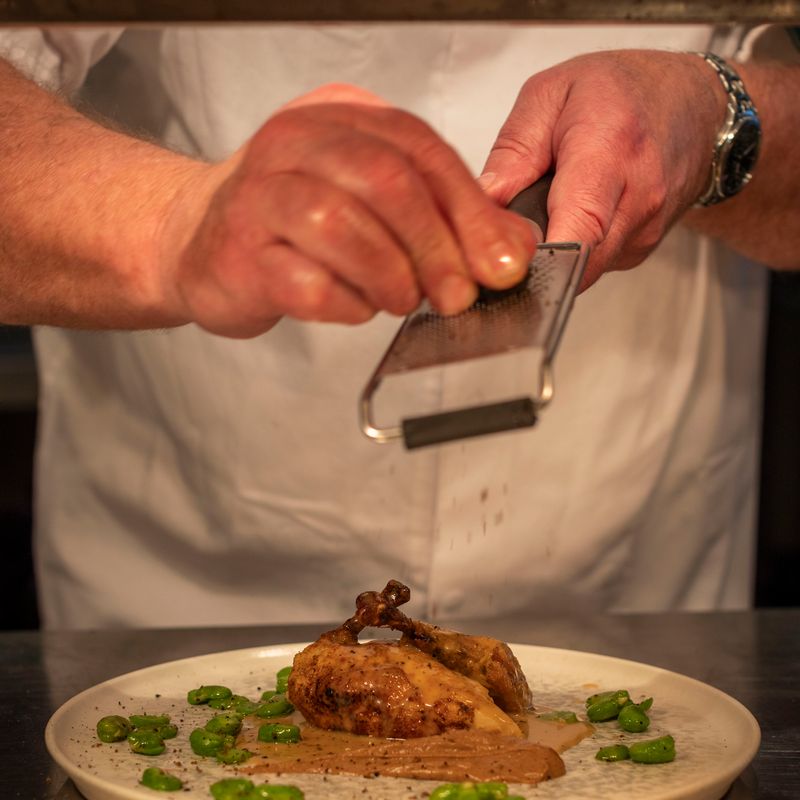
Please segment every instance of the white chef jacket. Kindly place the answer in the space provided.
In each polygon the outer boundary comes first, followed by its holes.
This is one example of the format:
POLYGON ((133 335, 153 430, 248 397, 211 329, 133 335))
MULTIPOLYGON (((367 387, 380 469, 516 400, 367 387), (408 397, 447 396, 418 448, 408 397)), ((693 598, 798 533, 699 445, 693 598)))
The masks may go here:
MULTIPOLYGON (((400 322, 386 314, 359 328, 282 320, 274 330, 249 342, 216 337, 193 326, 154 332, 82 332, 42 328, 35 333, 42 389, 36 482, 36 557, 44 622, 51 627, 159 626, 328 621, 348 616, 358 593, 397 578, 412 587, 411 612, 436 620, 577 607, 613 611, 745 607, 751 599, 764 289, 764 270, 717 244, 677 227, 642 267, 608 276, 578 299, 556 361, 556 397, 535 428, 411 452, 396 444, 379 446, 362 437, 355 422, 358 394, 400 322)), ((706 26, 347 25, 172 27, 149 30, 6 34, 29 69, 71 91, 83 84, 88 67, 112 48, 89 75, 83 95, 103 112, 180 150, 220 160, 238 148, 280 104, 329 80, 356 83, 425 118, 478 171, 525 78, 576 54, 606 48, 708 49, 714 32, 706 26)), ((384 398, 384 423, 406 410, 452 408, 506 376, 485 363, 465 374, 435 369, 384 398)), ((736 36, 721 37, 714 49, 728 55, 736 36)))

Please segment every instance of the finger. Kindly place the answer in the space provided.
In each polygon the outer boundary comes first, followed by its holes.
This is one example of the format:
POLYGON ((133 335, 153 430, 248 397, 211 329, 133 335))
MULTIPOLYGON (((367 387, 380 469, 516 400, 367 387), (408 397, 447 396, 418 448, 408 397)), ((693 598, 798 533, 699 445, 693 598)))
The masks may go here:
MULTIPOLYGON (((604 242, 597 250, 599 258, 593 268, 604 271, 630 269, 642 263, 657 246, 681 213, 682 207, 676 200, 675 184, 662 152, 651 137, 635 137, 635 143, 626 148, 628 155, 625 165, 619 165, 619 172, 626 174, 624 189, 620 197, 604 242)), ((625 129, 629 136, 634 126, 628 125, 625 129)))
POLYGON ((249 189, 243 200, 274 236, 291 244, 310 259, 324 266, 352 287, 356 287, 373 308, 400 315, 408 314, 419 304, 421 297, 413 266, 407 253, 370 209, 351 194, 316 176, 297 173, 277 173, 249 189))
POLYGON ((482 284, 496 288, 504 288, 518 282, 525 273, 528 263, 534 252, 536 242, 529 223, 513 213, 501 208, 482 191, 456 153, 447 144, 429 145, 429 150, 423 145, 414 148, 411 157, 415 167, 426 180, 436 204, 442 211, 458 242, 472 278, 482 284))
POLYGON ((593 249, 588 260, 580 289, 582 292, 597 281, 605 272, 628 270, 642 263, 655 248, 663 236, 664 229, 659 220, 649 216, 642 216, 641 212, 643 200, 639 191, 628 184, 620 200, 609 230, 601 243, 593 249))
POLYGON ((355 291, 344 284, 322 267, 286 243, 273 243, 255 249, 240 249, 216 254, 211 271, 205 274, 202 281, 187 281, 182 288, 183 296, 195 319, 203 328, 217 334, 235 338, 250 338, 269 330, 284 314, 298 319, 355 324, 365 322, 374 316, 375 310, 355 291))
MULTIPOLYGON (((582 146, 572 146, 570 141, 565 141, 563 151, 559 153, 556 173, 551 186, 548 202, 549 220, 547 238, 552 241, 576 241, 584 243, 593 248, 599 245, 607 236, 625 188, 624 168, 609 155, 607 150, 582 146)), ((573 130, 570 134, 579 142, 594 140, 582 138, 579 130, 573 130)))
POLYGON ((513 212, 507 211, 494 205, 486 207, 482 198, 476 198, 466 193, 461 198, 449 193, 451 189, 444 187, 437 190, 438 197, 447 196, 454 199, 448 207, 448 214, 469 265, 471 276, 480 283, 493 288, 500 289, 515 285, 525 274, 530 260, 535 252, 537 240, 541 240, 541 231, 534 224, 513 212))
POLYGON ((629 270, 641 264, 654 250, 665 234, 666 230, 659 219, 650 217, 640 218, 640 201, 635 192, 626 190, 616 212, 610 229, 603 242, 593 250, 588 261, 580 289, 582 291, 594 283, 607 272, 629 270))
MULTIPOLYGON (((428 183, 406 154, 382 138, 367 132, 344 127, 331 129, 329 124, 325 146, 303 147, 302 158, 294 157, 297 169, 308 175, 314 175, 357 200, 358 205, 351 203, 348 207, 368 209, 406 253, 423 292, 442 313, 455 313, 469 306, 478 294, 460 246, 428 183)), ((354 275, 351 267, 349 274, 361 291, 371 298, 376 291, 384 298, 388 283, 379 279, 377 271, 354 275)), ((406 279, 401 287, 403 293, 394 300, 395 308, 399 302, 407 305, 409 285, 406 279)))
MULTIPOLYGON (((537 222, 523 215, 523 217, 529 225, 534 238, 537 244, 545 241, 545 232, 537 222)), ((496 178, 496 175, 485 173, 477 178, 476 182, 481 189, 487 192, 496 178)))
MULTIPOLYGON (((424 259, 420 277, 433 302, 443 311, 459 311, 471 303, 474 295, 459 276, 468 277, 498 288, 515 283, 524 273, 535 246, 530 230, 517 216, 497 207, 479 188, 458 155, 421 120, 395 109, 368 109, 367 113, 356 113, 344 106, 331 106, 332 118, 349 128, 369 135, 403 157, 407 169, 398 169, 397 163, 371 162, 376 185, 383 179, 408 174, 408 166, 424 183, 429 200, 418 211, 406 203, 400 225, 391 224, 396 233, 417 226, 421 220, 427 220, 428 236, 417 231, 410 236, 416 241, 422 236, 422 250, 431 252, 435 259, 447 255, 444 268, 433 266, 432 259, 424 259), (434 245, 437 239, 442 242, 441 248, 434 245), (458 250, 457 258, 453 252, 453 245, 458 250)), ((392 189, 401 191, 409 187, 401 182, 392 189)), ((359 189, 351 183, 348 188, 361 196, 359 189)), ((372 208, 373 200, 362 197, 372 208)))
POLYGON ((354 85, 341 83, 330 83, 317 88, 292 100, 281 108, 286 109, 318 104, 333 103, 351 103, 379 107, 390 107, 390 103, 379 96, 365 89, 354 85))
POLYGON ((583 292, 598 281, 606 272, 613 271, 617 262, 621 245, 618 238, 610 234, 601 244, 591 250, 586 264, 579 288, 579 292, 583 292))
POLYGON ((269 299, 269 303, 285 314, 297 319, 350 324, 361 324, 371 319, 377 311, 358 292, 344 283, 314 261, 290 246, 277 243, 264 249, 255 265, 262 267, 264 274, 270 277, 264 293, 269 299))

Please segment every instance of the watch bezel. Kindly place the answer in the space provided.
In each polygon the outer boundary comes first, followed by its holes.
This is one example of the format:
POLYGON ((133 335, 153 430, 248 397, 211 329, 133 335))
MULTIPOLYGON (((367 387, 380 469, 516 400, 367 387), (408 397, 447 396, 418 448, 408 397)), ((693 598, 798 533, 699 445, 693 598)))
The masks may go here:
POLYGON ((724 123, 718 133, 712 157, 710 180, 706 189, 695 203, 695 207, 706 207, 716 204, 736 195, 750 182, 761 147, 761 126, 757 111, 748 94, 738 73, 721 58, 712 53, 698 53, 714 70, 728 95, 728 101, 724 123), (738 145, 744 141, 748 162, 743 170, 739 162, 738 145))
POLYGON ((752 179, 753 169, 757 161, 761 145, 761 127, 759 119, 752 111, 748 110, 735 118, 724 135, 724 139, 721 143, 715 183, 716 193, 720 199, 726 199, 739 193, 752 179), (755 147, 750 157, 750 163, 744 170, 734 159, 735 148, 741 144, 743 132, 751 129, 755 134, 755 147), (729 185, 730 180, 735 177, 738 182, 733 186, 729 185), (735 169, 735 176, 731 174, 735 169))

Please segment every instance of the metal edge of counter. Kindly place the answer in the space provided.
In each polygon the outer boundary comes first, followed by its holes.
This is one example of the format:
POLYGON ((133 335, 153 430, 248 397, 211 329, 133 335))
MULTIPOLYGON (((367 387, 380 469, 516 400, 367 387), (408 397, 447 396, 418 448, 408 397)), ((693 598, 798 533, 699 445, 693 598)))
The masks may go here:
POLYGON ((800 21, 800 0, 432 0, 380 0, 298 0, 288 3, 277 0, 194 0, 190 4, 179 0, 0 0, 0 24, 139 23, 235 22, 256 21, 268 22, 415 21, 538 21, 559 22, 575 21, 598 22, 729 23, 733 22, 794 24, 800 21))

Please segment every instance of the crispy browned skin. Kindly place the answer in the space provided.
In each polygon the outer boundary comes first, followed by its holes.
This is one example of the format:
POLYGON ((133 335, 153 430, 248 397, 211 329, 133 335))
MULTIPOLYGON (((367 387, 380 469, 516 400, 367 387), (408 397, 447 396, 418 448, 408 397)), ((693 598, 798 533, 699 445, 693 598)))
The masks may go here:
POLYGON ((320 727, 376 736, 406 738, 432 735, 454 729, 478 729, 519 736, 521 731, 499 706, 515 713, 530 707, 530 691, 515 658, 506 645, 491 638, 466 636, 413 621, 396 609, 409 598, 409 588, 391 580, 382 593, 368 592, 357 597, 357 613, 338 628, 327 633, 296 656, 289 682, 289 697, 309 722, 320 727), (367 627, 386 626, 404 632, 400 642, 358 643, 358 634, 367 627))
POLYGON ((525 677, 515 656, 504 642, 488 637, 466 635, 408 618, 397 608, 409 600, 410 592, 406 586, 395 580, 389 582, 382 592, 366 592, 357 597, 357 612, 348 622, 351 630, 367 627, 387 627, 402 632, 402 641, 428 653, 448 668, 475 680, 488 689, 490 695, 501 708, 511 713, 528 711, 532 705, 531 693, 525 677))

